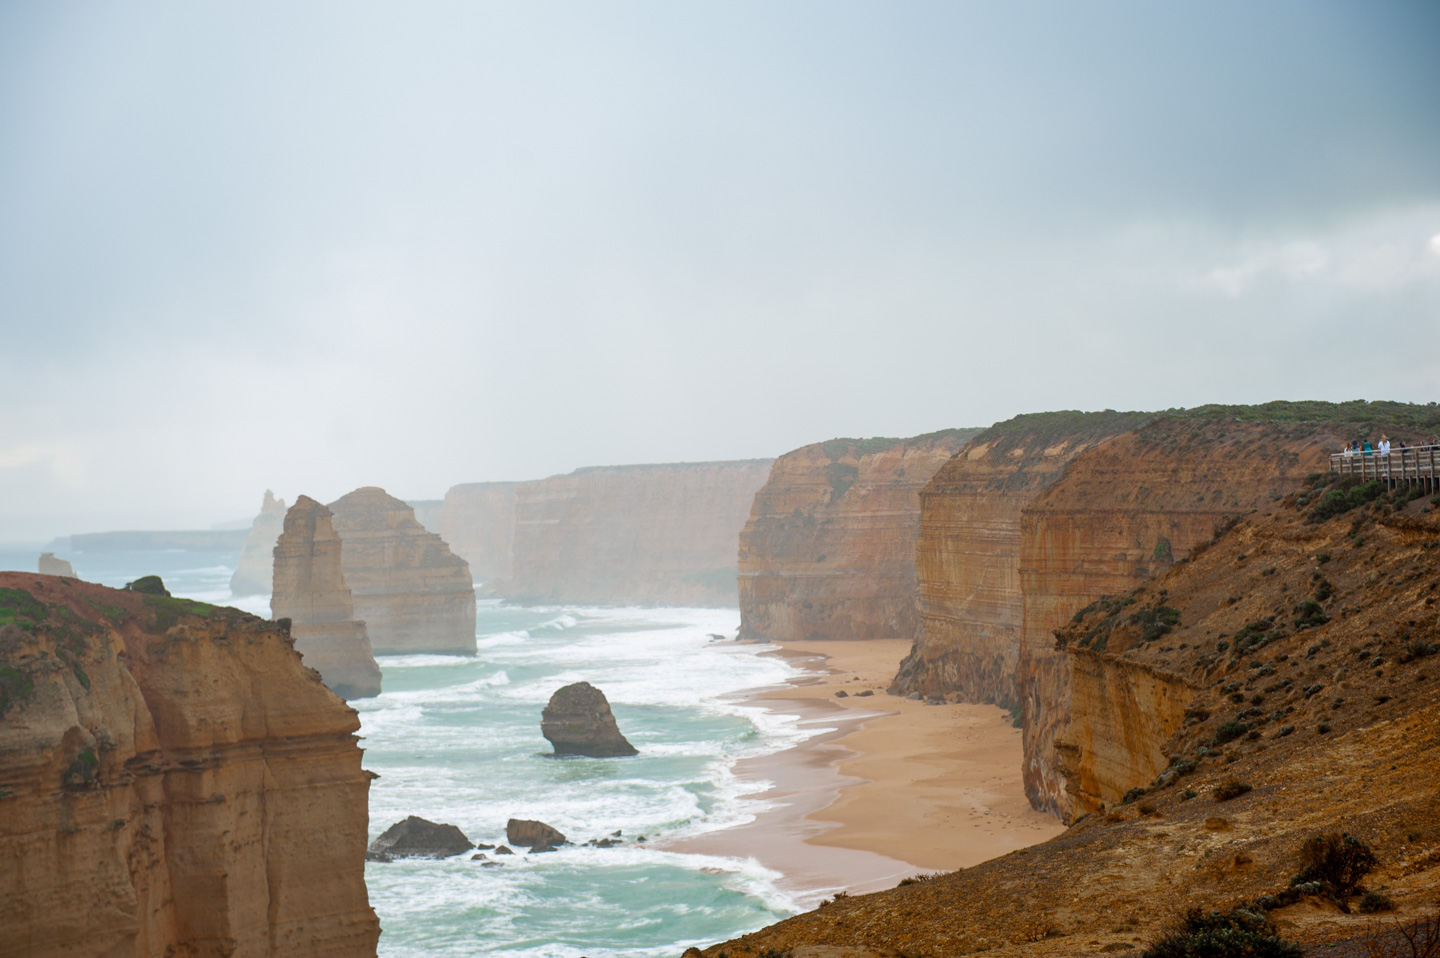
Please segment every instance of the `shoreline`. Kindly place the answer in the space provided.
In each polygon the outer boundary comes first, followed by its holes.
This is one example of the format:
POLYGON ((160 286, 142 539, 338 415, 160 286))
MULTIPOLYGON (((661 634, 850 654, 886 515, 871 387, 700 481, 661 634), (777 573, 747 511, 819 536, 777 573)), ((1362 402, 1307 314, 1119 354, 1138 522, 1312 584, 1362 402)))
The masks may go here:
POLYGON ((908 640, 870 640, 847 642, 789 641, 766 653, 792 659, 810 673, 789 680, 786 687, 737 693, 744 704, 798 717, 798 726, 828 729, 791 748, 735 764, 734 773, 743 780, 770 783, 769 788, 749 796, 771 804, 751 822, 665 844, 672 850, 754 860, 784 875, 780 886, 808 907, 838 891, 862 893, 893 887, 903 878, 924 872, 953 871, 1047 839, 1065 830, 1056 819, 1030 809, 1022 785, 1020 733, 1003 710, 990 706, 961 704, 937 706, 888 694, 885 690, 911 644, 908 640))

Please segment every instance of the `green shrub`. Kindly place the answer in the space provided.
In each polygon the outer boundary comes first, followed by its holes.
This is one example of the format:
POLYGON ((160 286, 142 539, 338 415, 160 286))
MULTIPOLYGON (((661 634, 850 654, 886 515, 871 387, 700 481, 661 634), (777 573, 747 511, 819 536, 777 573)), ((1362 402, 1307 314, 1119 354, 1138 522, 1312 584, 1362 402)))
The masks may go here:
POLYGON ((4 715, 12 706, 33 697, 35 687, 33 678, 28 674, 8 665, 0 665, 0 716, 4 715))
POLYGON ((1296 616, 1293 622, 1294 628, 1298 631, 1319 626, 1328 622, 1329 618, 1317 601, 1305 600, 1295 606, 1293 610, 1296 616))
POLYGON ((1390 897, 1380 892, 1372 890, 1361 896, 1357 907, 1360 912, 1370 914, 1385 911, 1393 910, 1394 905, 1390 897))
POLYGON ((47 614, 45 605, 38 600, 28 591, 21 589, 0 588, 0 626, 14 624, 25 630, 33 633, 37 625, 45 619, 47 614))
POLYGON ((1252 786, 1236 779, 1228 779, 1220 784, 1213 791, 1216 802, 1222 802, 1234 799, 1252 790, 1252 786))
POLYGON ((1245 723, 1236 721, 1228 721, 1223 723, 1217 728, 1212 740, 1212 746, 1222 745, 1239 738, 1248 732, 1249 728, 1245 723))
POLYGON ((1385 484, 1377 480, 1362 481, 1358 477, 1348 476, 1343 478, 1327 491, 1322 499, 1310 512, 1309 522, 1321 522, 1366 504, 1385 494, 1386 490, 1385 484))
POLYGON ((1316 881, 1337 897, 1343 898, 1353 894, 1360 882, 1379 863, 1374 853, 1366 842, 1350 834, 1330 833, 1311 837, 1302 844, 1300 851, 1302 870, 1292 880, 1292 886, 1316 881))
POLYGON ((924 883, 933 881, 943 877, 944 873, 940 872, 935 872, 931 873, 921 873, 902 879, 899 883, 897 887, 902 887, 914 884, 924 883))
POLYGON ((1300 947, 1279 937, 1276 927, 1264 912, 1238 906, 1227 912, 1213 911, 1207 913, 1198 908, 1192 908, 1157 941, 1151 944, 1142 954, 1142 958, 1303 958, 1304 952, 1300 947))
POLYGON ((1180 622, 1181 614, 1179 610, 1166 606, 1159 606, 1152 609, 1145 609, 1132 614, 1128 623, 1142 627, 1140 641, 1147 643, 1168 633, 1180 622))

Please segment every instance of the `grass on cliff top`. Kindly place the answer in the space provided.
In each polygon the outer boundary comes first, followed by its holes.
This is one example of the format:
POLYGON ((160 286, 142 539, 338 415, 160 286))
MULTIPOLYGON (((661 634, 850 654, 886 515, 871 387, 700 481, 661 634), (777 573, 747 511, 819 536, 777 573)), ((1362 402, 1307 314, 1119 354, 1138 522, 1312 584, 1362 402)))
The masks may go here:
POLYGON ((220 607, 190 599, 153 595, 145 595, 144 604, 154 612, 156 627, 163 631, 177 623, 183 615, 192 615, 207 618, 225 610, 220 607))
POLYGON ((837 460, 844 457, 852 448, 857 458, 885 451, 901 444, 941 440, 954 437, 964 442, 983 431, 978 427, 956 427, 906 438, 888 437, 853 438, 835 438, 821 443, 822 450, 828 459, 837 460))
POLYGON ((0 588, 0 626, 12 624, 31 632, 48 617, 47 606, 27 591, 22 589, 0 588))

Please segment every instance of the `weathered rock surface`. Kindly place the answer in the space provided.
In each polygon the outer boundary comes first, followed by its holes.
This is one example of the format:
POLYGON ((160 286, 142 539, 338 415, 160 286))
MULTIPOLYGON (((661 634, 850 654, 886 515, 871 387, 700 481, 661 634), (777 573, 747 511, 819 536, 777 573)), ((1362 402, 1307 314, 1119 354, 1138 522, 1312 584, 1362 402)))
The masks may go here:
POLYGON ((276 498, 271 490, 266 489, 260 513, 256 517, 243 547, 237 566, 230 583, 231 594, 235 596, 264 595, 270 591, 272 583, 272 561, 275 544, 282 532, 286 510, 284 501, 276 498))
POLYGON ((580 755, 592 757, 610 757, 631 756, 639 753, 620 731, 604 693, 587 682, 580 682, 563 687, 554 693, 542 713, 541 732, 551 742, 556 755, 580 755))
MULTIPOLYGON (((1054 632, 1083 607, 1102 596, 1127 592, 1188 554, 1198 544, 1209 540, 1227 519, 1272 506, 1273 501, 1297 487, 1306 475, 1326 468, 1328 453, 1341 446, 1350 430, 1337 425, 1163 418, 1087 449, 1070 462, 1061 478, 1022 509, 1019 568, 1023 613, 1017 683, 1024 710, 1025 785, 1033 806, 1066 817, 1069 813, 1065 782, 1055 766, 1054 747, 1070 720, 1070 658, 1055 649, 1054 632)), ((1163 683, 1144 692, 1157 709, 1167 693, 1163 683)))
POLYGON ((739 541, 739 593, 742 640, 838 640, 917 637, 920 626, 914 554, 920 521, 920 491, 976 430, 951 430, 912 439, 833 440, 803 447, 776 459, 765 486, 759 491, 739 541))
POLYGON ((921 515, 915 557, 922 631, 911 654, 903 661, 891 691, 928 697, 955 694, 965 701, 1013 707, 1018 704, 1015 683, 1023 618, 1023 603, 1018 569, 1021 546, 1021 509, 1056 480, 1067 463, 1087 447, 1145 422, 1148 414, 1060 412, 1020 416, 978 434, 940 469, 920 493, 921 515))
POLYGON ((486 482, 456 485, 447 492, 438 520, 438 532, 456 554, 468 561, 475 582, 488 584, 499 581, 508 581, 513 573, 513 556, 515 533, 516 490, 519 482, 486 482))
POLYGON ((333 528, 330 509, 302 494, 285 516, 282 534, 274 547, 272 609, 274 619, 288 618, 296 650, 303 655, 306 665, 319 671, 326 685, 346 699, 373 697, 381 692, 382 676, 371 649, 365 623, 355 619, 352 596, 342 573, 342 543, 333 528))
POLYGON ((390 827, 369 846, 366 856, 374 860, 417 857, 426 858, 445 858, 472 850, 475 846, 457 826, 432 822, 412 815, 390 827))
POLYGON ((380 928, 368 901, 363 871, 369 777, 361 768, 357 716, 300 661, 283 629, 251 615, 180 599, 110 589, 69 579, 0 573, 0 661, 0 955, 33 958, 85 955, 373 956, 380 928))
POLYGON ((743 461, 583 468, 567 475, 521 484, 516 491, 515 541, 512 579, 500 589, 507 598, 528 603, 583 602, 604 605, 679 605, 732 608, 737 604, 736 559, 740 532, 748 518, 754 496, 767 479, 772 460, 743 461))
MULTIPOLYGON (((558 830, 542 822, 531 820, 510 819, 507 823, 507 840, 509 844, 522 847, 557 846, 570 844, 567 838, 558 830)), ((503 853, 499 848, 497 854, 503 853)))
POLYGON ((414 519, 411 507, 376 487, 362 487, 330 504, 333 527, 342 542, 341 559, 345 582, 353 596, 355 618, 364 621, 374 654, 436 653, 467 654, 475 653, 476 609, 473 584, 466 561, 454 555, 439 535, 427 531, 414 519))
POLYGON ((440 534, 439 523, 439 518, 443 508, 443 500, 407 500, 406 504, 410 506, 413 511, 415 520, 419 523, 428 531, 440 534))
POLYGON ((38 570, 41 574, 68 577, 74 577, 75 573, 72 565, 68 560, 59 558, 50 552, 42 552, 38 561, 38 570))

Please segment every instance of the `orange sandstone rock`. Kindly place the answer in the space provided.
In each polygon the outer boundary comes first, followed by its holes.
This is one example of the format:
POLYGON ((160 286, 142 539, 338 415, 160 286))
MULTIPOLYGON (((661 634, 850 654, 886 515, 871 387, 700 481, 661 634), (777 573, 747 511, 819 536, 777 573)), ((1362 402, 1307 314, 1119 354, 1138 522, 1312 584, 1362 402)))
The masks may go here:
POLYGON ((122 592, 67 579, 0 572, 0 603, 14 622, 0 632, 0 956, 223 954, 238 956, 373 956, 380 928, 368 902, 363 873, 369 775, 361 769, 357 716, 299 661, 284 630, 251 615, 179 599, 122 592))
POLYGON ((364 622, 354 619, 352 596, 342 574, 342 542, 333 529, 331 510, 303 494, 285 516, 284 529, 274 549, 274 582, 271 603, 272 614, 276 619, 289 618, 296 651, 302 654, 307 665, 319 671, 326 685, 346 699, 376 696, 381 692, 381 673, 374 658, 364 622))
POLYGON ((272 553, 276 542, 282 531, 286 507, 284 501, 275 498, 272 491, 266 489, 260 513, 255 519, 242 551, 230 584, 231 593, 235 596, 264 595, 270 591, 272 583, 272 553))
POLYGON ((739 543, 740 638, 783 640, 897 638, 915 639, 920 622, 916 599, 915 548, 920 522, 920 490, 976 430, 951 430, 912 439, 833 440, 803 447, 776 459, 765 486, 758 492, 739 543))

